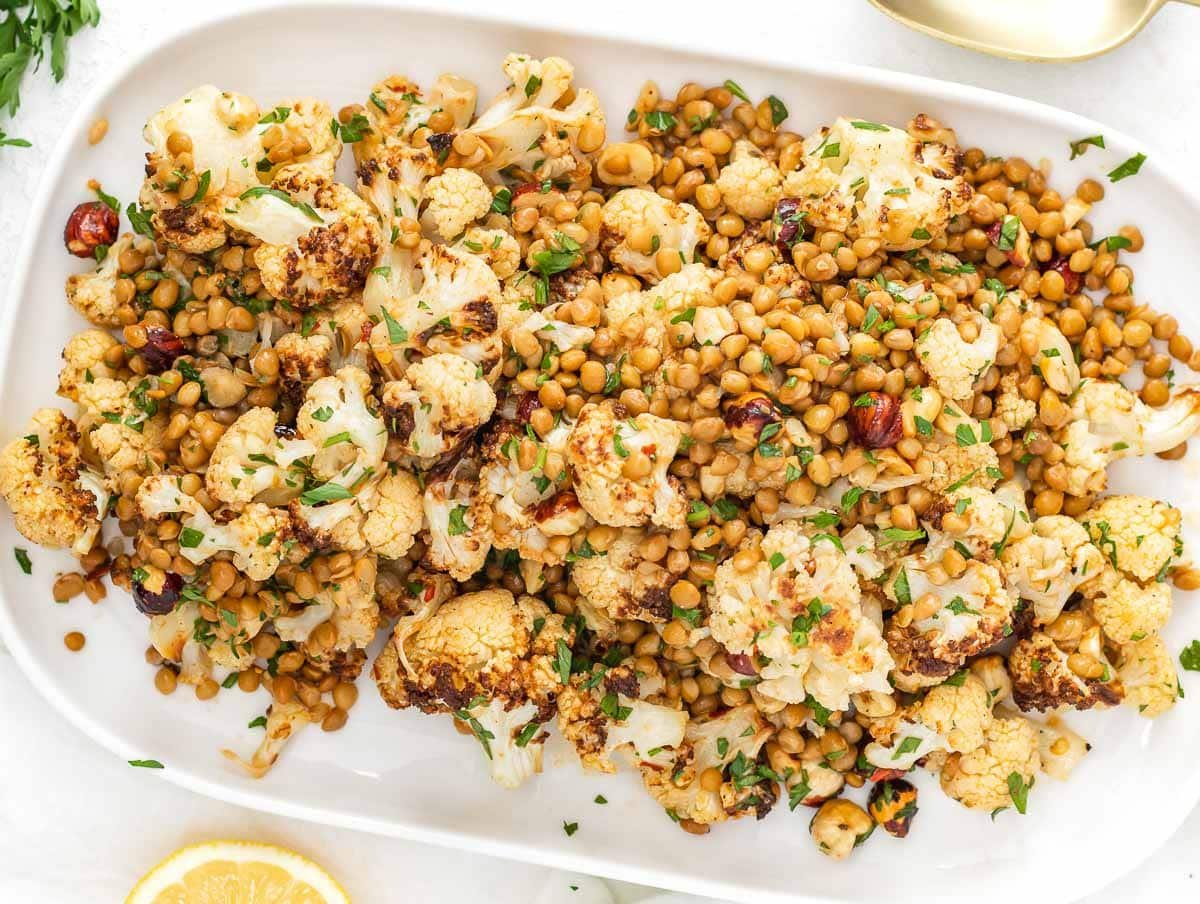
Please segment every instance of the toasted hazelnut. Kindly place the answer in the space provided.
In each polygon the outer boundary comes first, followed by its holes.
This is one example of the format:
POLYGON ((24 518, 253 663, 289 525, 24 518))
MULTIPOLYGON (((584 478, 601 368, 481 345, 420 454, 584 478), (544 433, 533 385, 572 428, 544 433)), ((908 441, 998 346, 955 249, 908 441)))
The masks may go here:
POLYGON ((64 232, 64 243, 68 251, 77 257, 86 258, 93 257, 98 246, 108 246, 113 244, 118 237, 119 222, 117 214, 102 202, 94 201, 78 204, 69 216, 64 232))

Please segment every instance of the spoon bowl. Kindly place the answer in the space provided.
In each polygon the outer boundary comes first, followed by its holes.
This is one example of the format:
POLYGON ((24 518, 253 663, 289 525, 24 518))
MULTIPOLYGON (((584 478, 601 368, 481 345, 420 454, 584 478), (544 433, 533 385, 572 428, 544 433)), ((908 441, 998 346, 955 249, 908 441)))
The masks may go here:
MULTIPOLYGON (((1085 59, 1110 51, 1136 35, 1168 0, 1007 0, 1002 4, 979 2, 975 0, 870 0, 875 7, 907 26, 953 44, 1012 59, 1043 62, 1064 62, 1085 59)), ((1200 0, 1182 0, 1199 6, 1200 0)))

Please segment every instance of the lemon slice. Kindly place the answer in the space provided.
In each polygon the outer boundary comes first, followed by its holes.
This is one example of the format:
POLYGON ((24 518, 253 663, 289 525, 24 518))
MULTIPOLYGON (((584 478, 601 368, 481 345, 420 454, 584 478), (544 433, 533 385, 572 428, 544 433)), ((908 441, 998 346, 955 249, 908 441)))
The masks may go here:
POLYGON ((235 841, 214 841, 183 847, 161 862, 141 879, 126 899, 125 904, 349 904, 350 899, 334 879, 317 864, 294 852, 269 844, 235 841))

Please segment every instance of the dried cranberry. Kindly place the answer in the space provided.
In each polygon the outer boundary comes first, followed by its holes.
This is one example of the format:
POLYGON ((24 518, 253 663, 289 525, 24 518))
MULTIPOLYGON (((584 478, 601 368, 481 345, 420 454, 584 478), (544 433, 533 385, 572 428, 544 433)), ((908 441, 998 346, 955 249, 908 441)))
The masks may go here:
POLYGON ((86 258, 94 257, 97 246, 110 246, 116 241, 119 227, 118 215, 104 203, 97 201, 78 204, 69 216, 64 232, 64 243, 68 251, 77 257, 86 258))
POLYGON ((146 329, 147 342, 139 351, 150 372, 156 374, 161 373, 171 368, 177 358, 186 353, 182 340, 172 332, 164 328, 151 326, 146 329))
POLYGON ((849 413, 849 421, 852 434, 859 443, 871 449, 889 448, 895 445, 902 436, 903 428, 900 405, 896 398, 878 391, 872 391, 859 395, 849 413))
POLYGON ((776 205, 773 221, 775 229, 775 239, 777 247, 786 258, 790 258, 791 249, 803 236, 803 221, 805 214, 800 209, 801 200, 797 198, 782 198, 776 205))
POLYGON ((515 417, 518 423, 525 424, 529 422, 532 412, 542 406, 539 397, 538 393, 529 392, 522 395, 517 405, 515 417))
POLYGON ((1077 294, 1082 288, 1082 274, 1073 271, 1070 267, 1068 258, 1060 254, 1049 261, 1043 269, 1043 273, 1053 270, 1058 272, 1062 277, 1064 281, 1066 293, 1070 295, 1077 294))
POLYGON ((133 596, 135 604, 139 611, 149 616, 162 615, 172 612, 180 597, 183 586, 183 580, 180 575, 172 572, 166 572, 161 589, 157 592, 151 591, 135 578, 132 583, 133 596))
POLYGON ((752 659, 748 654, 727 652, 725 655, 726 662, 734 671, 740 674, 750 676, 757 676, 758 673, 755 667, 752 659))
POLYGON ((901 778, 906 774, 905 770, 876 767, 867 777, 873 782, 883 782, 901 778))
POLYGON ((523 194, 534 191, 540 191, 541 187, 540 183, 534 182, 528 182, 526 183, 521 183, 512 190, 512 199, 515 199, 523 194))

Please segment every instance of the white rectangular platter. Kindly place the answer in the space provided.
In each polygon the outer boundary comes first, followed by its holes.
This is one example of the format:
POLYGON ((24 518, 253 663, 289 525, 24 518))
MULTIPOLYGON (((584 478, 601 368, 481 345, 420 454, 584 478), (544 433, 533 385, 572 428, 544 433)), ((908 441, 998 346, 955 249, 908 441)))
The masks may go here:
MULTIPOLYGON (((34 576, 24 576, 8 550, 23 543, 6 515, 0 521, 0 630, 37 689, 84 733, 123 759, 153 758, 165 763, 164 777, 203 794, 291 816, 743 901, 1068 901, 1098 888, 1139 863, 1166 839, 1200 797, 1200 680, 1184 672, 1189 698, 1154 724, 1131 711, 1067 716, 1096 748, 1068 784, 1039 780, 1024 818, 1010 810, 991 820, 945 799, 926 775, 914 830, 904 842, 878 832, 852 859, 839 864, 821 856, 806 835, 811 811, 780 808, 765 821, 740 820, 698 838, 681 832, 642 790, 637 775, 585 776, 562 747, 551 747, 543 776, 512 793, 490 783, 475 740, 456 734, 449 719, 388 711, 364 675, 361 701, 341 733, 304 732, 265 780, 250 780, 217 753, 223 745, 251 751, 260 733, 246 724, 263 710, 267 697, 229 692, 202 703, 185 691, 167 699, 155 691, 145 662, 146 620, 119 591, 95 607, 82 598, 60 607, 49 596, 53 573, 69 563, 33 549, 34 576), (61 638, 69 630, 85 631, 89 643, 82 654, 68 653, 61 638), (580 824, 571 838, 563 832, 564 821, 580 824)), ((653 78, 670 93, 682 82, 737 80, 754 97, 777 93, 791 110, 790 128, 805 134, 839 114, 899 124, 924 111, 955 127, 964 145, 1053 162, 1053 182, 1067 194, 1083 175, 1097 176, 1146 146, 1074 114, 981 90, 882 71, 802 62, 786 69, 757 65, 752 46, 724 58, 588 36, 581 19, 576 31, 556 32, 365 2, 328 2, 256 11, 197 27, 135 57, 87 102, 61 136, 32 216, 0 334, 0 440, 16 436, 35 407, 61 403, 52 395, 62 344, 85 323, 63 302, 62 284, 78 263, 62 251, 62 225, 93 177, 124 202, 134 199, 140 180, 144 118, 196 85, 207 82, 254 96, 265 107, 287 96, 316 95, 338 106, 363 99, 375 81, 396 71, 426 84, 448 70, 478 81, 483 99, 503 88, 499 63, 508 50, 567 57, 576 65, 577 82, 599 93, 615 137, 643 79, 653 78), (1101 132, 1109 146, 1068 164, 1068 141, 1101 132), (107 139, 95 149, 86 145, 87 126, 101 114, 111 122, 107 139)), ((1177 317, 1184 332, 1200 336, 1200 313, 1183 287, 1194 283, 1200 200, 1182 168, 1173 176, 1154 152, 1138 177, 1114 185, 1093 218, 1101 235, 1133 222, 1145 232, 1146 249, 1136 257, 1138 296, 1177 317)), ((1195 455, 1182 463, 1126 462, 1113 470, 1113 488, 1164 497, 1183 508, 1189 545, 1200 543, 1194 496, 1200 485, 1195 455)), ((1173 652, 1200 633, 1200 614, 1186 594, 1176 594, 1176 616, 1164 635, 1173 652)), ((402 900, 404 877, 398 875, 389 900, 402 900)))

